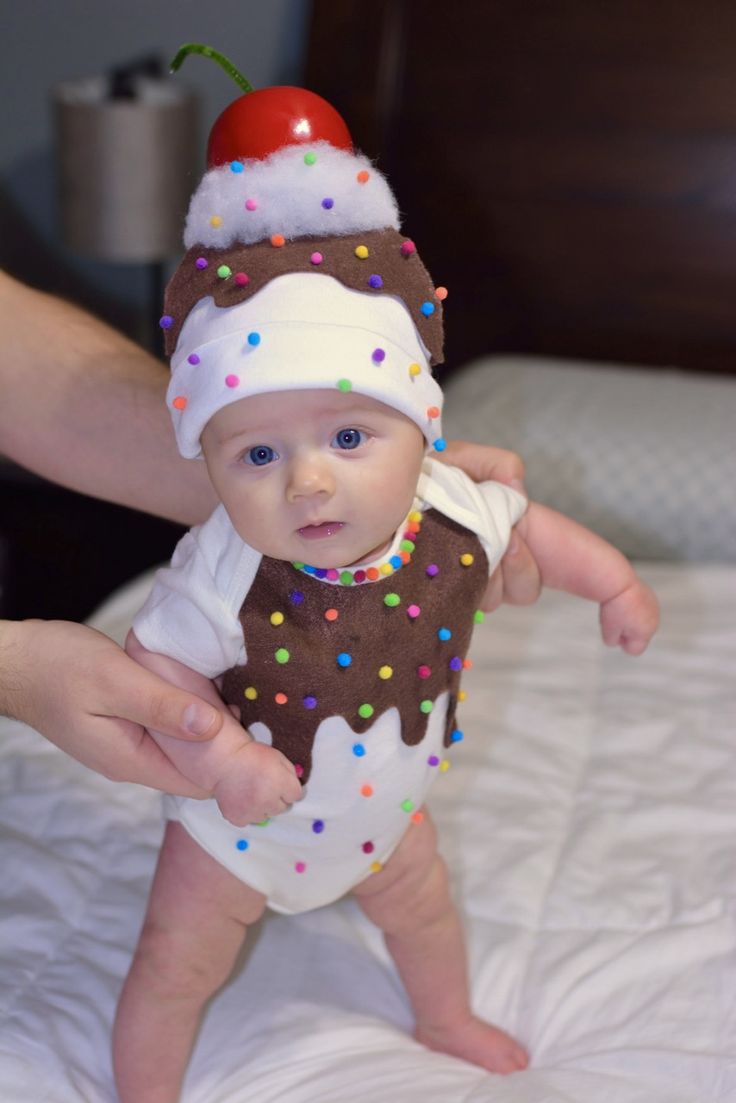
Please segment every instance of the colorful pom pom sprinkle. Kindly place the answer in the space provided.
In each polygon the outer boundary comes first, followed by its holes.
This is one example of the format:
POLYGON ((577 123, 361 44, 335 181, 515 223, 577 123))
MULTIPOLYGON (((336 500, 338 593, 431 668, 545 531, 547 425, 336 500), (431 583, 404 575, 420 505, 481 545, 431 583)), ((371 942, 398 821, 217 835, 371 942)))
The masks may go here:
POLYGON ((439 572, 439 568, 437 564, 432 563, 428 565, 425 571, 428 577, 433 578, 437 576, 439 572))
POLYGON ((172 327, 174 320, 172 316, 168 315, 164 315, 159 319, 159 324, 160 328, 166 330, 172 327))
POLYGON ((246 851, 249 847, 249 843, 247 839, 239 838, 235 844, 237 849, 242 852, 246 851))
POLYGON ((380 275, 376 274, 372 274, 368 280, 368 285, 373 289, 379 289, 383 287, 383 281, 380 275))
POLYGON ((425 301, 420 308, 421 313, 426 317, 432 316, 435 312, 435 305, 429 301, 425 301))
POLYGON ((337 387, 341 392, 346 393, 350 392, 352 389, 352 382, 347 379, 340 379, 337 383, 337 387))
POLYGON ((284 692, 279 692, 275 694, 274 700, 276 704, 281 705, 285 705, 288 701, 288 697, 284 692))
POLYGON ((290 654, 287 648, 282 647, 275 650, 274 656, 277 662, 282 665, 287 663, 290 658, 290 654))
POLYGON ((232 274, 232 270, 229 266, 222 264, 217 269, 217 276, 221 279, 225 279, 229 278, 232 274))
POLYGON ((273 247, 283 247, 285 244, 285 237, 281 234, 276 233, 271 236, 270 241, 273 247))
POLYGON ((457 697, 458 702, 463 702, 467 697, 467 692, 461 688, 458 692, 457 697))
POLYGON ((446 439, 439 437, 433 444, 434 450, 438 452, 442 452, 446 450, 447 444, 446 439))
POLYGON ((332 608, 328 608, 324 614, 324 618, 329 622, 333 622, 337 620, 339 616, 338 610, 332 608))
POLYGON ((315 266, 322 264, 324 259, 323 254, 317 251, 316 251, 311 254, 310 259, 310 263, 315 266))
POLYGON ((441 627, 437 632, 438 638, 442 641, 446 641, 452 638, 452 631, 445 627, 441 627))
POLYGON ((302 779, 304 772, 304 767, 299 763, 294 763, 294 770, 297 778, 302 779))
POLYGON ((173 399, 172 406, 177 410, 182 411, 187 408, 188 401, 186 397, 181 395, 177 396, 173 399))
POLYGON ((317 704, 317 699, 313 695, 309 694, 303 698, 303 703, 304 707, 311 710, 316 708, 317 704))
POLYGON ((431 406, 427 408, 427 417, 431 420, 437 419, 440 415, 440 411, 439 407, 435 406, 431 406))
POLYGON ((295 863, 294 868, 296 872, 300 874, 305 872, 307 867, 305 862, 299 861, 295 863))
POLYGON ((200 357, 195 353, 191 353, 187 358, 187 362, 191 365, 195 366, 200 363, 200 357))
POLYGON ((460 563, 466 567, 471 565, 474 561, 474 556, 470 553, 463 553, 460 557, 460 563))
POLYGON ((256 700, 258 696, 257 690, 253 686, 249 686, 244 690, 244 694, 245 698, 251 701, 256 700))
POLYGON ((421 664, 417 669, 417 675, 422 679, 426 679, 430 677, 432 672, 430 667, 425 664, 421 664))
POLYGON ((368 703, 362 703, 357 710, 360 717, 364 719, 370 718, 374 713, 374 707, 368 703))
POLYGON ((473 665, 473 661, 469 658, 465 658, 462 663, 463 669, 471 669, 473 665))
POLYGON ((410 819, 413 824, 417 825, 423 822, 424 818, 424 812, 418 811, 411 814, 410 819))
POLYGON ((304 593, 298 590, 294 590, 289 593, 289 598, 294 605, 300 605, 304 600, 304 593))
POLYGON ((342 585, 348 586, 353 584, 354 580, 354 576, 352 570, 345 570, 339 573, 339 580, 342 585))
POLYGON ((485 613, 480 609, 475 611, 473 615, 473 619, 474 623, 479 624, 484 622, 485 618, 485 613))
POLYGON ((352 657, 349 653, 343 652, 338 654, 336 659, 337 663, 341 668, 345 668, 349 667, 352 663, 352 657))
POLYGON ((325 825, 323 820, 318 819, 313 821, 312 826, 312 831, 316 834, 321 834, 324 830, 325 825))
POLYGON ((374 363, 379 364, 385 360, 386 354, 385 350, 381 348, 375 348, 372 353, 372 359, 374 363))
POLYGON ((440 301, 444 301, 448 295, 448 291, 446 287, 440 286, 435 289, 435 294, 436 298, 440 301))
POLYGON ((421 712, 424 714, 428 714, 432 712, 434 706, 432 701, 428 699, 423 699, 420 703, 419 707, 421 712))
POLYGON ((462 660, 459 656, 455 656, 450 659, 449 664, 448 663, 450 669, 454 671, 458 671, 462 669, 462 660))
POLYGON ((399 595, 393 592, 385 595, 383 600, 385 605, 391 608, 397 607, 400 603, 401 599, 399 595))
POLYGON ((415 619, 420 615, 421 611, 421 607, 414 603, 407 606, 407 614, 410 618, 415 619))
POLYGON ((389 665, 382 665, 378 671, 378 675, 382 680, 386 680, 390 679, 393 675, 393 668, 389 665))
POLYGON ((367 783, 362 785, 360 791, 361 795, 366 798, 370 797, 374 794, 374 790, 372 785, 367 783))
POLYGON ((410 377, 415 377, 421 374, 421 366, 417 363, 413 363, 409 365, 408 372, 410 377))
POLYGON ((450 738, 453 743, 459 742, 464 739, 464 733, 459 729, 454 729, 451 734, 450 738))
POLYGON ((330 197, 326 197, 322 199, 321 204, 324 210, 329 210, 333 209, 334 205, 334 199, 330 197))
POLYGON ((234 388, 238 386, 240 382, 239 376, 233 374, 229 374, 225 379, 226 386, 230 388, 234 388))
POLYGON ((214 228, 219 228, 222 224, 222 218, 218 215, 212 215, 209 220, 209 224, 214 228))
POLYGON ((367 183, 370 177, 370 173, 366 170, 361 170, 356 174, 356 179, 358 183, 363 184, 367 183))
POLYGON ((257 331, 253 331, 248 334, 247 339, 247 343, 252 347, 257 347, 261 342, 261 335, 257 331))
POLYGON ((439 768, 441 773, 446 773, 450 768, 451 764, 448 759, 444 759, 440 764, 439 768))
POLYGON ((372 862, 370 867, 371 873, 375 874, 380 872, 383 868, 382 862, 377 861, 372 862))
POLYGON ((305 154, 304 159, 304 163, 309 166, 313 165, 317 162, 317 157, 314 152, 310 151, 305 154))
POLYGON ((247 211, 252 212, 258 209, 258 201, 254 198, 247 198, 244 205, 247 211))
POLYGON ((414 802, 409 799, 405 799, 401 804, 401 808, 404 812, 411 813, 414 809, 414 802))
POLYGON ((243 272, 239 272, 235 274, 234 280, 237 285, 242 287, 247 285, 250 281, 250 276, 243 272))
POLYGON ((360 743, 357 743, 352 746, 352 753, 357 757, 361 757, 365 756, 366 752, 364 745, 360 743))
POLYGON ((271 624, 274 626, 280 626, 284 621, 284 613, 280 611, 276 611, 271 614, 269 619, 271 624))
POLYGON ((367 246, 361 244, 356 247, 354 251, 357 258, 362 259, 367 259, 369 255, 369 251, 367 246))
POLYGON ((195 262, 195 267, 199 270, 205 270, 208 266, 208 260, 204 257, 199 256, 195 262))
POLYGON ((239 174, 244 171, 244 167, 242 163, 238 161, 232 161, 230 164, 230 169, 232 173, 239 174))
POLYGON ((367 841, 362 844, 362 851, 367 854, 373 853, 375 847, 373 841, 367 841))
POLYGON ((433 754, 428 757, 427 761, 428 765, 432 767, 436 767, 439 765, 440 761, 439 757, 433 754))
POLYGON ((400 251, 403 256, 410 256, 416 252, 416 245, 412 240, 408 239, 401 243, 400 251))

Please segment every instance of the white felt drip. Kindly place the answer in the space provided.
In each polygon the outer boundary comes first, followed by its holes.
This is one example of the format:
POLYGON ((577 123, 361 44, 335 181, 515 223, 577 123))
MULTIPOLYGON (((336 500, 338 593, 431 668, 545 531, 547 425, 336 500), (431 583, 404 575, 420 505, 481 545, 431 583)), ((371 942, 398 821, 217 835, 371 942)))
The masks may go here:
POLYGON ((400 226, 398 207, 387 181, 365 156, 337 149, 326 142, 317 142, 312 145, 285 147, 264 160, 242 160, 242 171, 234 171, 230 164, 213 169, 206 173, 192 198, 186 222, 184 242, 188 249, 197 243, 209 247, 230 247, 236 240, 249 245, 280 233, 287 239, 313 235, 330 236, 400 226), (306 154, 314 154, 316 159, 311 165, 305 161, 306 154), (369 173, 366 182, 358 181, 358 173, 369 173), (332 200, 332 207, 322 206, 325 199, 332 200))

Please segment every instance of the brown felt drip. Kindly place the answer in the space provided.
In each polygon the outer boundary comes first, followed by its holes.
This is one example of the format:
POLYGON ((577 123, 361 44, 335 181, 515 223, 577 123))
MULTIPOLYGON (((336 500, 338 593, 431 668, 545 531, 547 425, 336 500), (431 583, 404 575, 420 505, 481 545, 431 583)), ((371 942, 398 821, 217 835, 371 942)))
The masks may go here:
POLYGON ((269 240, 247 245, 236 243, 229 248, 217 249, 196 245, 187 252, 167 287, 164 311, 173 320, 165 332, 166 354, 172 356, 185 318, 198 301, 211 296, 218 307, 226 308, 245 301, 278 276, 294 272, 310 272, 334 277, 347 287, 373 295, 392 295, 403 301, 435 365, 443 361, 443 336, 442 305, 435 295, 434 285, 417 252, 401 253, 401 246, 408 238, 391 228, 327 238, 304 237, 274 247, 269 240), (378 289, 371 288, 368 281, 374 275, 380 276, 383 285, 378 289), (365 260, 356 256, 355 249, 362 244, 369 250, 365 260), (430 303, 435 311, 426 317, 421 310, 423 303, 430 303), (224 266, 231 274, 223 278, 217 272, 224 266), (316 252, 323 258, 317 265, 312 259, 316 252))
POLYGON ((384 712, 394 707, 400 712, 402 741, 416 746, 426 735, 428 715, 420 710, 420 701, 435 701, 445 690, 450 693, 444 745, 448 745, 455 722, 455 706, 462 671, 450 668, 450 659, 465 659, 473 630, 474 616, 488 582, 488 563, 478 537, 433 510, 424 516, 411 562, 379 581, 348 586, 330 585, 298 570, 292 564, 264 557, 240 613, 249 663, 226 673, 222 690, 226 702, 239 706, 244 727, 260 721, 270 729, 274 745, 303 770, 302 780, 309 778, 315 734, 321 722, 329 716, 343 716, 356 735, 365 734, 384 712), (397 607, 386 606, 383 598, 392 592, 402 599, 397 607), (352 662, 344 669, 336 662, 339 653, 351 654, 352 662), (289 652, 289 662, 279 664, 274 655, 281 647, 289 652), (370 704, 374 711, 369 718, 358 714, 360 704, 370 704), (379 668, 389 665, 394 674, 386 680, 378 676, 379 668), (284 613, 284 623, 274 626, 269 620, 274 612, 284 613), (439 628, 449 628, 453 637, 443 642, 437 635, 439 628), (474 556, 471 566, 461 566, 460 557, 466 552, 474 556), (421 607, 416 619, 406 613, 412 603, 421 607), (430 578, 425 569, 434 563, 440 571, 430 578), (429 677, 418 676, 420 665, 431 668, 429 677), (327 609, 337 610, 337 620, 325 619, 327 609), (245 697, 245 689, 258 693, 254 701, 245 697), (276 694, 286 694, 287 703, 277 704, 276 694), (312 708, 304 703, 310 698, 317 702, 312 708))

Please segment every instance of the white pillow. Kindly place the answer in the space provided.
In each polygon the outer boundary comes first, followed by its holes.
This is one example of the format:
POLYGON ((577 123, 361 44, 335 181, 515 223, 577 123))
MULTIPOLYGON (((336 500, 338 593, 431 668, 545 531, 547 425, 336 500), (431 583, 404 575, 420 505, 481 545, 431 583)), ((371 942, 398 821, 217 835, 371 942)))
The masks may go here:
POLYGON ((608 539, 630 556, 671 560, 736 562, 736 380, 674 371, 519 356, 493 356, 474 362, 451 378, 446 387, 445 436, 496 444, 519 452, 526 463, 529 495, 575 518, 608 539))

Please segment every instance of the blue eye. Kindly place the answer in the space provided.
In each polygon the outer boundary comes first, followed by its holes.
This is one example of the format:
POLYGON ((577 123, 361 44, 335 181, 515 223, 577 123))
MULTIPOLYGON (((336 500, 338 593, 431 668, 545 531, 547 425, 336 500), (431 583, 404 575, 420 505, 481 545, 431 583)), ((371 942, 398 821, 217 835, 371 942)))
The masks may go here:
POLYGON ((265 445, 260 445, 251 448, 243 457, 246 463, 256 466, 264 466, 269 464, 278 459, 278 455, 272 447, 265 445))
POLYGON ((356 448, 365 441, 365 435, 361 430, 353 428, 346 428, 339 431, 335 436, 332 443, 337 448, 345 450, 352 450, 356 448))

